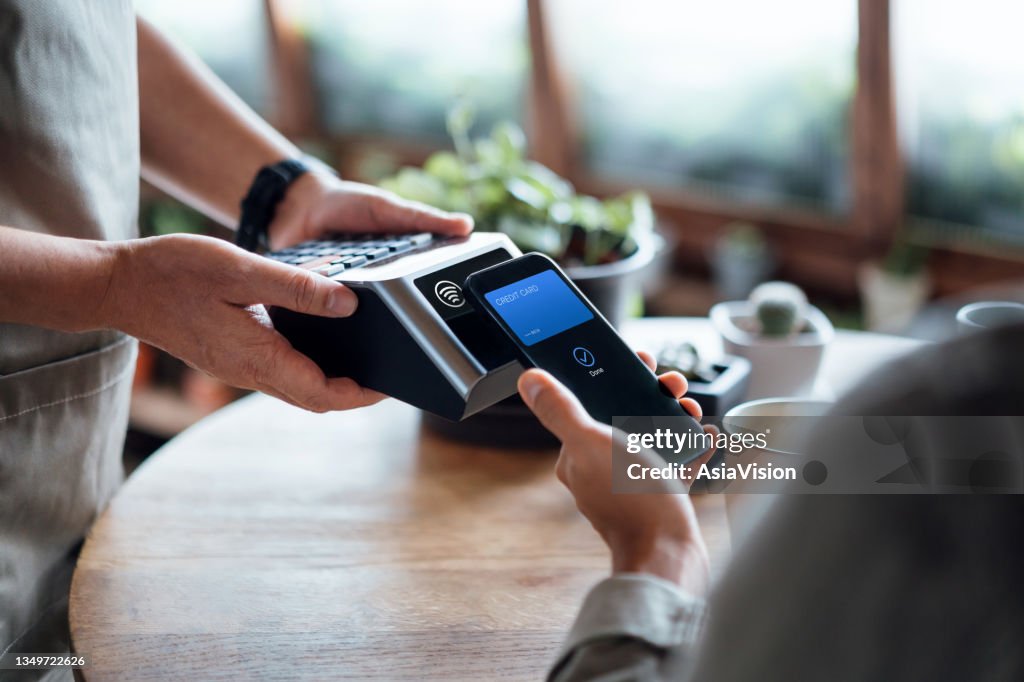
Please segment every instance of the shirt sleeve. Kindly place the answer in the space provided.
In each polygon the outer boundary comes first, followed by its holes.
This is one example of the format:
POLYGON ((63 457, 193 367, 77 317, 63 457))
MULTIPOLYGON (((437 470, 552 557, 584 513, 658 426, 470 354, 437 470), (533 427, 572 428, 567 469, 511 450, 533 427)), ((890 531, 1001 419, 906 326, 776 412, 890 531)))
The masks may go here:
POLYGON ((568 682, 578 680, 607 682, 642 679, 647 680, 678 679, 690 664, 689 654, 703 627, 704 601, 683 592, 670 582, 645 574, 618 574, 597 584, 586 597, 559 657, 548 678, 549 682, 568 682))

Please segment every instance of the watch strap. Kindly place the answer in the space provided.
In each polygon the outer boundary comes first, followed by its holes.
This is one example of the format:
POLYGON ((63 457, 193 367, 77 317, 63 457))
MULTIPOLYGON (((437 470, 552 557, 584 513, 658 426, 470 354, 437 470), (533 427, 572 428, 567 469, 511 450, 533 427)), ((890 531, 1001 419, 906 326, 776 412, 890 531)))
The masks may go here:
POLYGON ((241 202, 241 213, 239 225, 236 234, 236 244, 242 248, 254 252, 260 249, 266 249, 268 245, 268 228, 275 215, 277 206, 284 196, 289 186, 297 179, 311 169, 311 165, 303 159, 287 159, 262 167, 258 172, 246 195, 241 202))

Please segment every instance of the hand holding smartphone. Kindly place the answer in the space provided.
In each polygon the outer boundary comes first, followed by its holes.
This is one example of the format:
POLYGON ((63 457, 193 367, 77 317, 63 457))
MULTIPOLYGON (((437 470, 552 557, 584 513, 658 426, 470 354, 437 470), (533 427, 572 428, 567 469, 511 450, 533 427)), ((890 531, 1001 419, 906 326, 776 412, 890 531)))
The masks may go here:
MULTIPOLYGON (((464 284, 470 300, 477 309, 495 323, 513 343, 522 363, 548 371, 571 390, 594 419, 611 425, 613 417, 687 417, 687 427, 702 433, 700 424, 687 414, 676 399, 663 390, 657 377, 640 359, 616 331, 552 260, 540 254, 532 253, 507 261, 470 275, 464 284)), ((696 451, 685 455, 689 460, 702 453, 696 451)))

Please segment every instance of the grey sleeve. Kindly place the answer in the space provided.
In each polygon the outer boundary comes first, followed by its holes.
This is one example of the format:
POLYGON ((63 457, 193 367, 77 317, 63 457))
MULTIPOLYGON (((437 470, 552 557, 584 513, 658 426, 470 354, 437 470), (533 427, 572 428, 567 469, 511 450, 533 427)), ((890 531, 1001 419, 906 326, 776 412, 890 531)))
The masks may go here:
POLYGON ((639 574, 618 574, 597 584, 586 598, 559 657, 547 679, 552 682, 566 682, 578 680, 605 682, 632 680, 658 680, 679 679, 691 661, 689 653, 702 629, 704 602, 679 590, 675 585, 652 576, 639 574))

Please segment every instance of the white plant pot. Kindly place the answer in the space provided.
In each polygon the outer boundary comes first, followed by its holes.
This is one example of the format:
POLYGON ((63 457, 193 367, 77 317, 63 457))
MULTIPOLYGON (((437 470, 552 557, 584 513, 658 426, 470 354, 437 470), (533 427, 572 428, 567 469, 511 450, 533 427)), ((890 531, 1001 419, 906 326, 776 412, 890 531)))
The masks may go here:
POLYGON ((876 262, 863 263, 858 272, 858 282, 865 311, 866 326, 872 331, 887 332, 899 332, 905 330, 913 318, 926 302, 930 292, 930 281, 925 273, 908 277, 895 275, 882 269, 876 262))
POLYGON ((710 253, 709 258, 716 293, 721 300, 746 298, 757 285, 769 279, 775 267, 774 260, 769 252, 748 255, 730 248, 726 245, 718 244, 710 253))
POLYGON ((716 304, 710 311, 711 322, 721 336, 725 353, 747 358, 751 364, 751 378, 746 398, 750 400, 768 397, 805 397, 811 395, 825 349, 834 336, 834 328, 826 316, 814 306, 807 306, 805 321, 810 330, 785 337, 764 337, 750 332, 736 323, 755 318, 754 309, 748 301, 734 301, 716 304))

